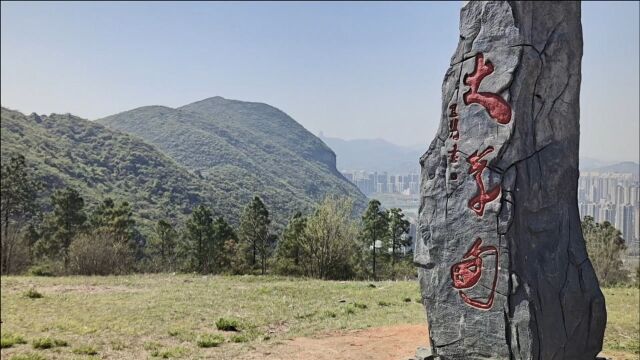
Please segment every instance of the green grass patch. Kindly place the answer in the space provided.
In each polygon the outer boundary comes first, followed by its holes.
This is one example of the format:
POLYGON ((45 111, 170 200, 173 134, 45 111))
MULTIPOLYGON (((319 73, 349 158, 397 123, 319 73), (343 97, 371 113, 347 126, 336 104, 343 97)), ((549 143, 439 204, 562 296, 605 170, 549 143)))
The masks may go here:
POLYGON ((149 342, 145 342, 143 345, 143 349, 149 351, 155 351, 161 348, 161 344, 157 342, 151 341, 149 342))
POLYGON ((337 317, 337 313, 336 312, 331 310, 328 310, 324 312, 323 315, 324 318, 335 318, 337 317))
POLYGON ((245 343, 250 341, 249 337, 243 334, 238 334, 231 336, 230 341, 236 343, 245 343))
POLYGON ((42 298, 43 296, 43 295, 34 289, 30 289, 25 293, 25 297, 26 297, 30 299, 35 299, 42 298))
POLYGON ((607 322, 604 345, 605 350, 621 351, 637 355, 640 354, 640 340, 638 336, 640 333, 640 314, 639 310, 640 294, 638 288, 611 288, 603 290, 606 299, 607 315, 607 322))
POLYGON ((21 336, 8 333, 4 334, 4 332, 0 338, 0 348, 9 348, 15 345, 21 344, 25 344, 27 343, 25 339, 21 336))
POLYGON ((223 336, 219 334, 209 334, 205 335, 202 335, 197 341, 197 346, 203 348, 207 348, 216 347, 222 344, 225 340, 224 336, 223 336))
POLYGON ((180 347, 171 347, 173 348, 165 349, 157 349, 152 351, 151 354, 152 357, 156 357, 165 359, 174 358, 180 358, 184 356, 187 352, 186 348, 180 347))
POLYGON ((366 304, 362 303, 355 302, 351 304, 357 309, 359 309, 363 310, 368 308, 368 306, 366 304))
POLYGON ((344 313, 347 315, 352 315, 356 313, 356 309, 352 306, 351 305, 347 305, 344 310, 344 313))
POLYGON ((47 337, 43 338, 35 339, 32 343, 33 348, 38 349, 50 349, 56 347, 63 347, 68 346, 67 342, 63 340, 50 338, 47 337))
POLYGON ((217 329, 223 331, 239 331, 240 325, 239 327, 239 323, 237 320, 231 319, 219 318, 216 322, 215 324, 217 329))
POLYGON ((75 354, 80 355, 97 355, 98 353, 96 349, 91 346, 85 345, 72 349, 74 350, 71 351, 75 354))

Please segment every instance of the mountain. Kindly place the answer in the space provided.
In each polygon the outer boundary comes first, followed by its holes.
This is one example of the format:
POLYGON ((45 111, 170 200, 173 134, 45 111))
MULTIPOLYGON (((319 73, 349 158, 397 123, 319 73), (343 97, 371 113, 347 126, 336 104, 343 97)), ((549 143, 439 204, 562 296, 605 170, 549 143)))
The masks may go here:
POLYGON ((178 219, 199 203, 214 204, 219 213, 228 212, 237 216, 236 204, 225 199, 224 189, 215 187, 191 173, 154 147, 135 137, 111 130, 101 125, 69 114, 32 115, 26 116, 19 112, 1 108, 1 151, 3 162, 13 154, 23 154, 29 165, 35 167, 37 175, 45 185, 45 196, 40 198, 44 205, 48 205, 48 196, 56 189, 72 185, 82 194, 89 208, 94 206, 107 196, 120 200, 127 200, 133 207, 135 216, 147 229, 160 218, 178 219))
POLYGON ((146 106, 95 120, 106 127, 134 135, 155 146, 181 165, 203 177, 208 183, 224 192, 226 198, 231 200, 240 207, 247 203, 253 195, 260 195, 280 223, 297 211, 309 211, 316 203, 329 194, 352 197, 358 209, 363 209, 367 198, 336 170, 335 155, 327 145, 282 111, 267 104, 224 99, 220 97, 213 97, 177 108, 158 106, 146 106))
POLYGON ((385 171, 393 173, 405 173, 416 172, 420 169, 418 162, 420 157, 426 150, 428 146, 421 147, 417 146, 406 147, 393 144, 383 139, 361 139, 347 140, 336 138, 326 137, 320 134, 320 138, 335 151, 337 158, 337 164, 339 169, 344 170, 354 170, 385 171))
POLYGON ((607 173, 630 173, 634 174, 638 176, 640 168, 640 164, 634 162, 628 161, 624 161, 626 162, 621 162, 604 166, 592 168, 593 169, 588 170, 592 172, 607 173))
POLYGON ((613 162, 587 157, 580 157, 579 161, 579 165, 580 171, 590 171, 590 170, 609 165, 611 165, 613 162))

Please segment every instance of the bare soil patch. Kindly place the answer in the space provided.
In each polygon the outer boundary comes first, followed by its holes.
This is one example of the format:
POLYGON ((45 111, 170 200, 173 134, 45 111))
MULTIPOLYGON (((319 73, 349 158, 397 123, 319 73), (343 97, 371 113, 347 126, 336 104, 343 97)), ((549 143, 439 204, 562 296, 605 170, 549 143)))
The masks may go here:
POLYGON ((426 325, 397 325, 342 332, 334 332, 311 338, 297 338, 259 347, 254 351, 240 358, 248 360, 258 359, 279 360, 300 360, 304 359, 329 360, 406 360, 414 356, 417 346, 428 346, 428 335, 426 325))

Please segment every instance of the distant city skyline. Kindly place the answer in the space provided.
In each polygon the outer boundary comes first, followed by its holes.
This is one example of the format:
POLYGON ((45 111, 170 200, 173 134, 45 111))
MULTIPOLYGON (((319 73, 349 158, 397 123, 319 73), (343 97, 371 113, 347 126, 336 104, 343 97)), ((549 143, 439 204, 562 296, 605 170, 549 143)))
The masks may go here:
MULTIPOLYGON (((441 82, 457 42, 460 2, 288 3, 175 3, 94 3, 78 2, 14 3, 2 2, 1 29, 1 101, 4 106, 27 113, 71 113, 85 118, 94 119, 146 105, 176 106, 214 96, 267 103, 285 111, 314 134, 324 131, 326 135, 346 139, 384 139, 398 145, 426 145, 435 133, 440 116, 441 82)), ((639 38, 638 3, 583 2, 584 49, 581 103, 581 156, 611 161, 639 161, 639 38)))

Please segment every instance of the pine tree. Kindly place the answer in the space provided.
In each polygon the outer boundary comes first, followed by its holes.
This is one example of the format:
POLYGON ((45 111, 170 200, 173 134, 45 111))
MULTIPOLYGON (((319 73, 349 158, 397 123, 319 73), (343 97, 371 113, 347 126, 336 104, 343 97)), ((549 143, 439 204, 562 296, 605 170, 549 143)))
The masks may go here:
POLYGON ((76 189, 69 187, 63 190, 57 190, 52 196, 51 202, 53 206, 53 210, 48 219, 46 227, 54 244, 54 248, 57 249, 62 256, 65 268, 65 270, 68 266, 69 260, 69 247, 77 234, 84 228, 87 217, 84 211, 84 201, 76 189))
POLYGON ((276 264, 278 273, 285 275, 301 275, 303 271, 301 267, 302 255, 303 255, 301 247, 302 237, 304 236, 307 223, 307 218, 303 216, 301 212, 297 212, 290 220, 283 232, 281 240, 278 244, 276 255, 276 264))
POLYGON ((202 273, 208 273, 210 269, 209 259, 211 243, 213 240, 213 233, 212 228, 213 220, 211 211, 203 205, 199 205, 192 213, 186 224, 185 241, 187 255, 187 259, 189 267, 202 273))
POLYGON ((210 245, 209 250, 210 251, 209 256, 214 260, 215 268, 215 272, 229 271, 233 260, 229 257, 234 254, 227 254, 224 246, 230 242, 237 242, 237 237, 233 228, 225 221, 223 217, 218 217, 212 224, 213 241, 210 245))
POLYGON ((249 253, 249 263, 254 269, 258 262, 258 256, 260 259, 261 274, 265 275, 267 268, 267 259, 270 254, 270 244, 273 240, 273 236, 270 236, 269 231, 270 220, 269 213, 261 199, 256 195, 243 211, 240 222, 239 231, 239 236, 245 248, 249 253))
POLYGON ((411 242, 411 238, 408 234, 410 227, 410 222, 406 219, 404 214, 400 208, 393 208, 387 211, 389 230, 389 238, 392 251, 392 268, 395 268, 398 253, 401 248, 407 246, 411 242))
POLYGON ((93 213, 90 219, 90 224, 94 230, 101 232, 105 232, 111 235, 118 241, 125 243, 135 240, 137 233, 135 229, 135 222, 131 207, 128 202, 124 201, 117 206, 112 198, 106 198, 93 213))
POLYGON ((386 214, 381 208, 381 203, 377 200, 374 199, 369 201, 367 208, 362 217, 362 221, 361 238, 366 248, 371 248, 372 252, 372 267, 373 279, 377 280, 377 256, 376 245, 381 245, 379 249, 385 249, 386 241, 388 238, 388 222, 386 214))
POLYGON ((168 222, 164 220, 159 220, 154 228, 154 232, 149 245, 153 257, 159 258, 161 270, 172 270, 174 265, 176 245, 177 243, 177 233, 173 226, 168 222))

